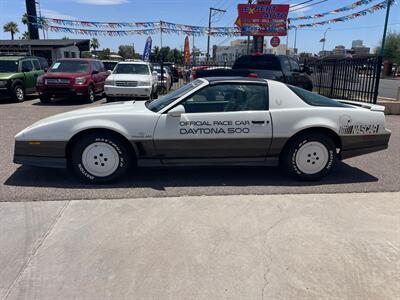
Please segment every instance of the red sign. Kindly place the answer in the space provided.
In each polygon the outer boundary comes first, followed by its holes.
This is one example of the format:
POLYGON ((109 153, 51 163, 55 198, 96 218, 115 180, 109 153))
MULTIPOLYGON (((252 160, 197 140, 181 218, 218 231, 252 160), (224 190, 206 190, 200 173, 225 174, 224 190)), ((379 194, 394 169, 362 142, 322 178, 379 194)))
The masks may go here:
POLYGON ((255 4, 238 4, 238 11, 239 15, 235 24, 241 28, 242 35, 246 36, 250 35, 255 36, 287 36, 287 20, 289 9, 289 5, 277 5, 255 4))
POLYGON ((271 37, 270 43, 272 47, 278 47, 280 44, 280 38, 276 36, 272 38, 271 37))
POLYGON ((272 1, 273 0, 257 0, 257 4, 265 4, 270 5, 272 1))

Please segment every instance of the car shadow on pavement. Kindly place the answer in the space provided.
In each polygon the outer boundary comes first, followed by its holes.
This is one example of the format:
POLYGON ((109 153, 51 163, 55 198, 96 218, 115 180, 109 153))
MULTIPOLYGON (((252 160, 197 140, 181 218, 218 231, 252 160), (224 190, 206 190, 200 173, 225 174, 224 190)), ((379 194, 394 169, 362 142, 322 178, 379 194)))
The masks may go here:
POLYGON ((198 187, 205 186, 233 186, 237 187, 250 186, 318 186, 338 184, 344 184, 378 182, 377 178, 357 168, 340 162, 330 175, 318 181, 300 181, 287 176, 277 167, 175 167, 153 168, 139 168, 115 183, 103 185, 97 185, 89 184, 79 181, 67 170, 57 169, 36 168, 25 166, 20 167, 6 180, 4 184, 10 186, 39 187, 48 187, 78 189, 97 187, 97 189, 120 188, 151 188, 157 190, 163 190, 168 187, 188 187, 193 186, 198 187))
MULTIPOLYGON (((82 106, 91 104, 93 103, 88 103, 81 99, 75 98, 62 98, 49 102, 51 103, 43 103, 39 100, 31 104, 34 106, 73 106, 82 105, 82 106)), ((101 97, 97 97, 94 103, 93 104, 100 104, 105 103, 105 99, 101 97)))
MULTIPOLYGON (((20 104, 16 102, 13 99, 9 98, 2 98, 4 99, 0 99, 0 105, 11 104, 20 104)), ((37 95, 26 95, 25 100, 25 101, 29 101, 33 100, 37 98, 37 95)))

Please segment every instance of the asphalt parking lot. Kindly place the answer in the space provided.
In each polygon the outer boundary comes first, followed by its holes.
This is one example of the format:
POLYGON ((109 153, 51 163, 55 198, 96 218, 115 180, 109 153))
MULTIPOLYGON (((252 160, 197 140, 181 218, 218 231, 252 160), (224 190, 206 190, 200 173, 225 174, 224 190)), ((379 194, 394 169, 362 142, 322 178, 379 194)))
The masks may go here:
MULTIPOLYGON (((109 199, 209 195, 292 194, 342 193, 355 192, 387 192, 400 191, 400 116, 387 116, 387 127, 392 130, 392 136, 388 150, 348 160, 340 164, 330 176, 318 182, 299 182, 287 177, 277 168, 255 167, 227 167, 138 169, 118 183, 104 186, 87 185, 78 181, 65 170, 37 168, 15 165, 12 161, 15 134, 27 126, 40 119, 58 113, 88 106, 70 101, 64 101, 47 105, 43 105, 32 96, 28 101, 19 104, 0 102, 0 201, 46 201, 80 199, 109 199)), ((99 105, 105 101, 102 99, 91 105, 99 105)))

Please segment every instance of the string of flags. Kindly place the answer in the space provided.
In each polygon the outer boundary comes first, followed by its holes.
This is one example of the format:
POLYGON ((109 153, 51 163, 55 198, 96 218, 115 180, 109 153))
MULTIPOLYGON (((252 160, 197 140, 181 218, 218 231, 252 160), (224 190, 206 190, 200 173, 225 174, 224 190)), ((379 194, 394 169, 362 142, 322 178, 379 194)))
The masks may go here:
POLYGON ((295 21, 313 19, 322 18, 328 15, 335 14, 346 11, 352 10, 360 6, 368 4, 376 0, 361 0, 337 9, 326 12, 307 16, 303 16, 292 18, 288 18, 288 21, 291 22, 295 21))
MULTIPOLYGON (((218 37, 226 37, 241 36, 243 28, 235 27, 211 27, 210 31, 208 27, 179 24, 164 21, 152 22, 98 22, 75 20, 60 19, 44 17, 34 17, 36 21, 32 24, 38 28, 44 28, 50 31, 68 33, 77 35, 100 36, 120 37, 131 35, 153 35, 161 32, 167 34, 182 34, 190 36, 204 36, 208 35, 218 37), (84 27, 82 28, 74 28, 76 27, 84 27)), ((288 25, 288 30, 299 28, 320 26, 334 23, 343 22, 367 15, 383 9, 387 7, 387 1, 385 0, 371 7, 349 15, 333 19, 313 23, 293 25, 288 25)), ((288 22, 308 19, 321 18, 328 15, 350 10, 358 6, 365 5, 374 0, 360 0, 350 5, 325 13, 295 18, 289 18, 288 22)))
POLYGON ((387 1, 385 0, 367 9, 345 16, 333 19, 317 22, 305 24, 293 25, 289 25, 288 28, 289 30, 297 28, 312 27, 325 25, 334 23, 343 22, 367 15, 386 8, 387 6, 387 1))

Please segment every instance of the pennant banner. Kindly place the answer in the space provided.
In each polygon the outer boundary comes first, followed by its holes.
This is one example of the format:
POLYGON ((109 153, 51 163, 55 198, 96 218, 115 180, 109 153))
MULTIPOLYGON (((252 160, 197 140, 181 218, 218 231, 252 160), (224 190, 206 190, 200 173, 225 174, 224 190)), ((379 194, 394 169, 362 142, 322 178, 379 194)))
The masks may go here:
POLYGON ((371 14, 379 10, 385 9, 387 6, 387 1, 383 1, 367 9, 345 16, 337 18, 319 22, 304 24, 295 25, 291 25, 287 28, 289 29, 293 29, 298 28, 311 27, 320 26, 335 23, 344 22, 349 20, 353 20, 353 19, 371 14))
POLYGON ((357 1, 352 4, 333 10, 328 12, 316 14, 315 15, 303 16, 292 18, 288 18, 289 22, 302 20, 313 19, 321 18, 331 14, 336 14, 342 12, 351 10, 363 5, 366 5, 376 0, 359 0, 361 1, 357 1))

